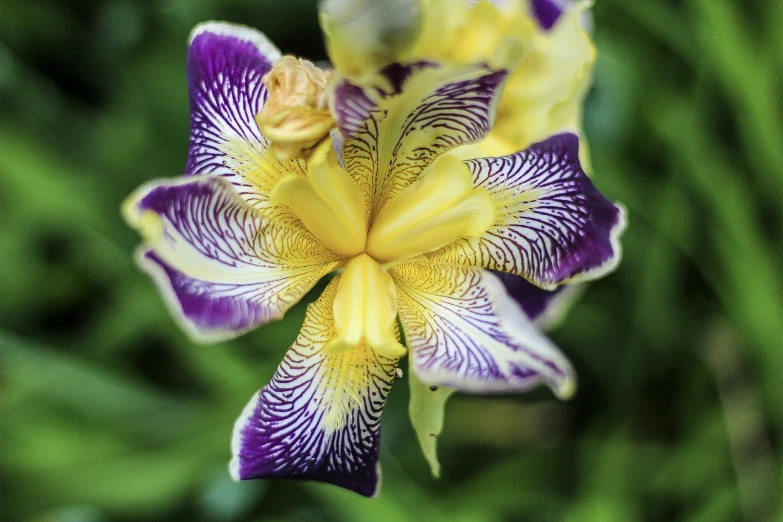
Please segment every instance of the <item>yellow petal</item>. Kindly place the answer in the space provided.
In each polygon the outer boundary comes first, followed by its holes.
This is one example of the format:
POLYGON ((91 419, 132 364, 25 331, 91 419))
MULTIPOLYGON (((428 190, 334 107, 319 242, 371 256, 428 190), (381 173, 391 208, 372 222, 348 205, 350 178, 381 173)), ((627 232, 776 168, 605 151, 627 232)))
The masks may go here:
POLYGON ((309 231, 333 251, 347 257, 353 256, 363 251, 366 240, 365 206, 362 194, 351 178, 339 164, 330 141, 326 140, 316 151, 308 164, 307 176, 292 174, 285 177, 277 184, 272 192, 272 200, 276 203, 288 206, 301 220, 309 231))
POLYGON ((407 350, 399 343, 396 319, 397 315, 395 289, 391 276, 375 261, 364 253, 348 261, 340 277, 340 281, 334 303, 334 317, 337 336, 326 348, 327 353, 339 353, 365 342, 377 353, 389 357, 401 357, 407 350))
POLYGON ((522 12, 522 6, 514 0, 499 5, 489 0, 482 0, 472 4, 466 1, 440 0, 422 0, 422 21, 419 39, 406 56, 407 60, 428 59, 461 64, 484 62, 492 59, 498 47, 504 45, 503 40, 510 36, 515 36, 518 29, 512 26, 516 19, 517 14, 522 12))
MULTIPOLYGON (((580 17, 589 6, 590 2, 582 2, 564 11, 555 26, 549 31, 541 29, 532 19, 530 14, 519 13, 511 27, 516 28, 517 36, 528 51, 518 69, 510 78, 498 105, 498 116, 490 136, 496 136, 510 146, 500 153, 509 154, 523 149, 552 135, 566 131, 576 132, 580 129, 583 103, 591 82, 591 72, 597 55, 590 37, 581 24, 580 17)), ((581 154, 583 163, 586 159, 587 149, 582 149, 581 154)))
POLYGON ((455 157, 445 154, 428 168, 416 182, 408 187, 381 209, 368 236, 367 251, 374 259, 385 262, 409 259, 438 249, 460 239, 481 236, 494 222, 494 210, 491 198, 484 188, 473 188, 470 171, 464 163, 455 157))

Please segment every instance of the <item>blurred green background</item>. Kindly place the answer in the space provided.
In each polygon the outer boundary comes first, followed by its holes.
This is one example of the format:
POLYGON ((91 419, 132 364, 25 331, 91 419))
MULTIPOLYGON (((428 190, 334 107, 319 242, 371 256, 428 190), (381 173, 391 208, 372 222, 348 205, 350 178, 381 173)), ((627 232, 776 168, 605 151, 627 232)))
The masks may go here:
POLYGON ((594 284, 553 336, 579 369, 580 391, 574 400, 560 404, 545 389, 517 397, 485 398, 458 396, 450 402, 441 447, 442 479, 431 479, 407 418, 407 382, 393 389, 383 418, 383 487, 380 499, 368 500, 329 486, 294 481, 231 483, 226 468, 232 423, 252 394, 269 379, 303 319, 303 304, 278 322, 228 344, 195 347, 173 323, 151 281, 134 267, 131 254, 139 239, 119 218, 119 202, 143 181, 182 173, 187 145, 188 109, 184 67, 187 34, 201 20, 222 19, 259 27, 284 51, 324 60, 314 0, 260 1, 3 0, 0 17, 0 338, 2 370, 2 478, 0 506, 4 519, 41 522, 310 520, 315 521, 753 521, 780 520, 783 397, 783 0, 598 0, 593 12, 598 58, 594 87, 586 107, 586 127, 593 149, 595 182, 605 194, 628 205, 630 226, 624 237, 625 259, 616 273, 594 284))

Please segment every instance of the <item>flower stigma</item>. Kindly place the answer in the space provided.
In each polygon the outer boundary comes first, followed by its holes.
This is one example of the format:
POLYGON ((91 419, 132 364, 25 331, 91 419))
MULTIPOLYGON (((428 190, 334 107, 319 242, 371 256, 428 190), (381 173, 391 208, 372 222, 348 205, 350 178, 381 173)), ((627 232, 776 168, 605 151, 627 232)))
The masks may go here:
POLYGON ((309 161, 306 176, 296 173, 289 174, 279 181, 272 191, 271 196, 273 202, 288 206, 301 220, 307 229, 326 246, 336 253, 348 258, 364 252, 367 235, 362 197, 359 189, 348 174, 339 164, 330 139, 326 140, 315 151, 309 161))
POLYGON ((484 188, 474 188, 469 168, 455 156, 444 155, 423 171, 418 180, 405 189, 381 209, 370 231, 367 242, 367 252, 380 262, 400 261, 410 259, 435 250, 463 238, 479 237, 492 225, 495 215, 492 199, 484 188))
POLYGON ((325 346, 325 352, 329 354, 339 353, 365 342, 378 354, 395 358, 406 354, 406 348, 398 341, 396 322, 397 315, 395 286, 390 275, 379 263, 366 254, 361 254, 348 261, 341 275, 334 303, 334 314, 337 337, 325 346))

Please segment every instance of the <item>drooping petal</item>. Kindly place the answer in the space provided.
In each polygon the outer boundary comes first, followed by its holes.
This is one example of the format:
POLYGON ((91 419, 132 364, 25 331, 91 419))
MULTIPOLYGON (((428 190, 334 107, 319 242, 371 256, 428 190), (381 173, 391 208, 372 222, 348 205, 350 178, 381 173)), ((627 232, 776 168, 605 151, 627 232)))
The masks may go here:
MULTIPOLYGON (((452 67, 424 61, 410 64, 392 63, 361 85, 345 79, 337 82, 332 94, 331 105, 344 140, 343 157, 346 169, 365 194, 368 217, 373 217, 387 200, 415 181, 424 168, 445 152, 457 146, 478 141, 487 133, 493 121, 497 94, 509 71, 505 65, 492 66, 484 64, 452 67)), ((514 53, 510 50, 499 63, 514 62, 514 53)))
POLYGON ((339 280, 339 275, 309 308, 299 337, 289 350, 271 382, 252 399, 236 422, 232 443, 233 458, 230 464, 230 471, 235 480, 259 478, 284 478, 316 480, 337 485, 367 496, 376 495, 380 479, 378 461, 380 437, 380 415, 393 380, 398 359, 379 356, 364 343, 342 352, 325 355, 324 348, 336 335, 332 308, 339 280))
POLYGON ((279 50, 261 33, 247 27, 221 22, 209 22, 197 26, 191 34, 187 60, 188 83, 191 109, 190 147, 185 171, 186 175, 201 174, 216 174, 224 177, 236 186, 239 193, 250 203, 263 211, 270 209, 274 215, 282 209, 270 205, 268 195, 278 180, 287 173, 296 172, 305 174, 305 163, 297 159, 280 163, 268 149, 268 143, 259 130, 255 117, 259 114, 268 95, 262 79, 281 55, 279 50))
POLYGON ((304 230, 268 220, 239 197, 229 183, 220 177, 206 176, 153 183, 141 187, 124 205, 124 215, 129 224, 138 229, 145 241, 140 254, 140 266, 153 277, 176 316, 182 319, 187 331, 198 340, 211 341, 231 338, 251 328, 280 317, 293 305, 324 275, 337 267, 337 256, 304 230))
POLYGON ((397 285, 398 309, 415 370, 420 379, 430 385, 451 387, 461 391, 480 393, 523 391, 545 382, 559 397, 568 398, 575 390, 575 376, 569 363, 559 350, 535 328, 522 310, 507 294, 498 278, 486 270, 445 265, 404 264, 389 270, 397 285))
POLYGON ((578 158, 578 138, 572 134, 562 134, 532 146, 525 151, 504 157, 470 160, 466 162, 472 172, 475 186, 487 188, 495 203, 496 222, 478 241, 460 240, 430 255, 432 262, 482 267, 517 274, 545 289, 554 289, 558 284, 593 279, 606 274, 616 267, 620 259, 619 235, 625 228, 624 209, 608 201, 593 185, 581 168, 578 158))
POLYGON ((564 317, 573 303, 577 300, 584 290, 584 284, 562 285, 553 290, 545 290, 534 285, 522 277, 514 274, 501 272, 494 272, 500 279, 510 297, 514 299, 522 308, 528 317, 541 331, 546 331, 557 326, 564 317))

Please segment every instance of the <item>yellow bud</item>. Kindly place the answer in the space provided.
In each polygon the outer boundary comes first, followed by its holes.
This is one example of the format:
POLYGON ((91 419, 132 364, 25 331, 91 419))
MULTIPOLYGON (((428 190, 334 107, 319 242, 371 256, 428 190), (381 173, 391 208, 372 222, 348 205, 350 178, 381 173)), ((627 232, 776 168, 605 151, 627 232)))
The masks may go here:
POLYGON ((288 160, 298 156, 308 156, 312 148, 324 139, 335 124, 328 107, 325 90, 331 73, 320 69, 308 61, 285 55, 277 61, 271 70, 262 80, 270 94, 261 111, 256 117, 256 121, 262 134, 271 142, 271 150, 280 161, 288 160))

